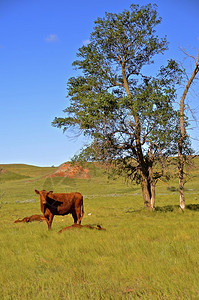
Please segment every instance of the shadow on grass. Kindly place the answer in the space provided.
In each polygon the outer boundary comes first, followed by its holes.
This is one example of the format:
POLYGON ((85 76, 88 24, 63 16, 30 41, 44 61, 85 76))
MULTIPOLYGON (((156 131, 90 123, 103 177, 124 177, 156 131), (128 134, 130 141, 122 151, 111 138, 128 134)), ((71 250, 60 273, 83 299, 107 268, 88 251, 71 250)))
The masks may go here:
POLYGON ((125 213, 139 213, 147 210, 144 208, 140 208, 142 209, 133 210, 135 209, 129 209, 125 210, 125 213))
POLYGON ((197 211, 199 211, 199 204, 190 204, 186 206, 186 209, 197 211))
MULTIPOLYGON (((155 209, 155 212, 162 212, 164 213, 176 211, 181 209, 180 208, 179 205, 165 205, 167 206, 164 206, 160 207, 158 205, 155 209)), ((199 204, 188 204, 190 205, 186 205, 186 209, 188 210, 195 211, 199 211, 199 204)), ((147 210, 143 209, 145 208, 137 210, 130 210, 130 209, 124 212, 129 213, 139 213, 147 210)))
MULTIPOLYGON (((177 211, 175 210, 180 210, 180 209, 179 205, 169 205, 161 207, 156 207, 155 211, 160 212, 173 212, 174 210, 177 211)), ((199 204, 190 204, 186 205, 186 207, 185 212, 187 208, 187 210, 195 211, 199 211, 199 204)))
POLYGON ((156 212, 162 212, 166 213, 167 212, 172 212, 180 207, 177 205, 165 205, 167 206, 163 206, 161 207, 157 206, 155 209, 156 212))
MULTIPOLYGON (((156 207, 154 212, 161 212, 165 213, 168 212, 172 212, 180 207, 177 205, 166 205, 168 206, 158 207, 158 206, 156 207)), ((124 212, 129 213, 138 213, 147 212, 147 211, 152 213, 152 211, 145 209, 147 208, 141 208, 143 209, 133 210, 129 209, 124 212)))

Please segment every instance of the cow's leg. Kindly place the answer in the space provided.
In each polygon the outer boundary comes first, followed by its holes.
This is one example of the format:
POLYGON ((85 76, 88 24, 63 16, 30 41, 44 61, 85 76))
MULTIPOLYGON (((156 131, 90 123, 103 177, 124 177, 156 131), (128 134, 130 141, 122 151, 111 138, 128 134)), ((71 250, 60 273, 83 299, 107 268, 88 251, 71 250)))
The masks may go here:
POLYGON ((53 219, 53 215, 45 215, 45 219, 48 226, 49 231, 51 228, 52 221, 53 219))
POLYGON ((49 216, 48 215, 43 217, 45 217, 45 220, 47 224, 49 229, 49 216))
POLYGON ((77 224, 77 215, 75 209, 72 213, 73 218, 74 220, 74 224, 77 224))
POLYGON ((81 213, 81 207, 78 207, 76 210, 77 219, 79 224, 81 224, 81 218, 82 220, 81 213))
POLYGON ((52 223, 54 216, 52 213, 49 217, 48 224, 48 228, 50 231, 52 223))

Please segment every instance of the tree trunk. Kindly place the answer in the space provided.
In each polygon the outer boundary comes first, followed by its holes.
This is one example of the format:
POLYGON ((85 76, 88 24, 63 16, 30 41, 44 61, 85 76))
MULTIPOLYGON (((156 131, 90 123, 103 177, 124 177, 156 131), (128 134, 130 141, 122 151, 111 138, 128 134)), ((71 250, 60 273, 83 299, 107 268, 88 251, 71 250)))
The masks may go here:
POLYGON ((155 210, 155 183, 153 177, 153 170, 151 165, 149 168, 149 175, 150 185, 151 195, 151 199, 150 206, 151 210, 155 210))
MULTIPOLYGON (((134 118, 135 124, 135 135, 134 133, 136 144, 136 149, 137 161, 139 164, 141 168, 141 183, 143 199, 144 199, 144 204, 145 208, 154 210, 155 200, 155 186, 156 185, 152 186, 153 181, 152 166, 151 167, 151 178, 150 176, 149 165, 146 166, 145 160, 144 160, 142 148, 141 143, 141 128, 139 116, 137 112, 133 110, 132 109, 132 114, 134 118)), ((125 66, 125 60, 122 62, 118 55, 118 57, 119 61, 121 65, 123 81, 124 83, 124 87, 129 98, 131 97, 131 93, 129 87, 128 81, 126 77, 125 66)))
POLYGON ((145 208, 150 209, 151 205, 151 195, 149 187, 148 181, 143 174, 142 176, 141 174, 142 178, 141 181, 142 193, 144 201, 144 204, 145 208))
POLYGON ((155 210, 155 185, 152 178, 149 169, 148 175, 141 174, 141 181, 142 193, 144 201, 144 204, 145 208, 153 210, 155 210))
POLYGON ((155 186, 153 183, 151 186, 151 210, 155 210, 155 186))
POLYGON ((150 149, 148 153, 149 158, 148 160, 149 168, 148 166, 149 172, 150 187, 151 193, 151 201, 150 206, 151 210, 155 210, 155 185, 153 170, 153 163, 154 159, 153 152, 152 141, 150 141, 150 149))
POLYGON ((185 208, 185 204, 184 189, 184 184, 183 177, 182 179, 179 175, 179 181, 180 195, 180 207, 183 211, 185 208))
POLYGON ((185 124, 184 112, 185 108, 185 99, 189 89, 191 85, 199 70, 199 56, 196 61, 195 68, 192 75, 188 81, 188 82, 185 88, 184 92, 180 101, 180 137, 178 143, 178 164, 179 178, 179 182, 180 202, 180 207, 183 211, 185 208, 185 204, 184 185, 184 165, 183 146, 183 142, 185 138, 186 135, 185 124))
MULTIPOLYGON (((185 208, 185 203, 184 186, 184 159, 182 151, 183 147, 182 143, 183 141, 182 136, 178 143, 178 163, 179 179, 179 183, 180 201, 180 207, 183 211, 185 208)), ((181 133, 182 135, 182 130, 181 133)))

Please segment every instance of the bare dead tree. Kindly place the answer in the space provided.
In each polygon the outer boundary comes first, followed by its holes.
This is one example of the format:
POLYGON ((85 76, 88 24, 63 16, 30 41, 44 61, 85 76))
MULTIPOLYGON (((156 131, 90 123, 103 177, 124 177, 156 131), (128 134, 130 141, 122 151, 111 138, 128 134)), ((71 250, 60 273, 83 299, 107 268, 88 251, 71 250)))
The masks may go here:
POLYGON ((194 60, 194 69, 192 72, 190 77, 188 77, 188 81, 186 85, 182 96, 180 102, 180 114, 179 118, 180 126, 180 137, 178 141, 178 164, 179 182, 180 202, 180 207, 183 211, 185 208, 185 204, 184 185, 184 173, 185 175, 184 168, 186 155, 183 153, 184 147, 184 143, 186 138, 185 117, 185 100, 188 93, 190 87, 197 75, 199 71, 199 50, 197 56, 195 57, 189 54, 185 49, 181 49, 184 54, 188 57, 194 60))

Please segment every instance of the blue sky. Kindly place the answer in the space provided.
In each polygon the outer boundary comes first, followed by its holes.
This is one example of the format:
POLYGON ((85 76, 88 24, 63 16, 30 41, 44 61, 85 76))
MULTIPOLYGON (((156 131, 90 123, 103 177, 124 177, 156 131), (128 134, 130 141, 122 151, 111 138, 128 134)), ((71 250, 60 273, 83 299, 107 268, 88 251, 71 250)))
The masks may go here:
MULTIPOLYGON (((63 116, 62 110, 69 104, 66 98, 66 82, 70 77, 76 75, 71 63, 76 59, 77 50, 88 40, 96 18, 104 16, 105 11, 110 12, 119 12, 130 7, 131 3, 144 5, 150 2, 158 4, 158 13, 163 19, 161 24, 158 28, 158 36, 168 35, 169 49, 163 56, 155 58, 155 64, 150 67, 154 70, 162 64, 166 64, 167 59, 172 58, 182 61, 184 56, 178 47, 185 47, 190 54, 197 55, 196 49, 199 49, 199 0, 162 0, 152 1, 138 0, 134 2, 126 0, 76 0, 72 1, 62 0, 0 0, 0 63, 1 68, 0 79, 0 163, 23 163, 44 166, 58 165, 70 159, 81 147, 84 141, 83 137, 70 139, 59 129, 52 127, 51 123, 55 117, 63 116)), ((195 112, 195 116, 199 120, 199 99, 196 95, 199 86, 197 82, 194 87, 195 93, 192 91, 189 95, 188 100, 191 107, 195 112)), ((195 127, 191 134, 195 138, 199 137, 199 129, 194 121, 190 126, 195 127)), ((191 72, 191 65, 190 60, 185 60, 187 71, 191 72)), ((199 142, 194 140, 193 147, 198 150, 199 142)), ((182 92, 179 90, 179 99, 182 92)))

